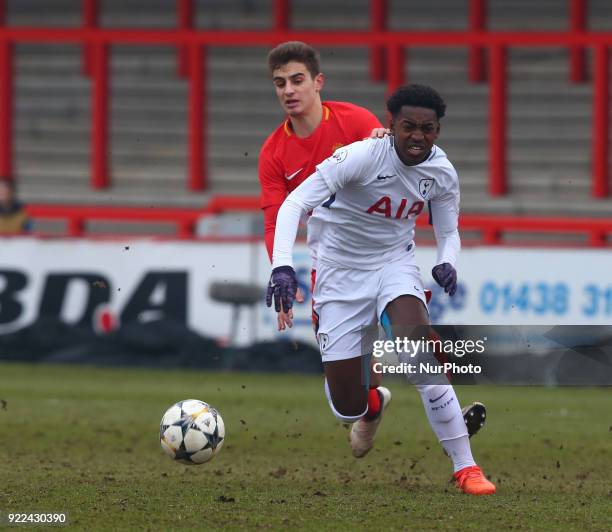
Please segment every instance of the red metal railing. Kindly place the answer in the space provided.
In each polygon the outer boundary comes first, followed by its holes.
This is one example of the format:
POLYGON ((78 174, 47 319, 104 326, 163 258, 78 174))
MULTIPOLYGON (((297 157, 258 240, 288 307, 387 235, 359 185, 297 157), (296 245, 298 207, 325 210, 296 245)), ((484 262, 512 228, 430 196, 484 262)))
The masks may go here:
POLYGON ((593 186, 592 195, 597 198, 607 197, 609 193, 609 120, 610 108, 609 71, 609 47, 605 44, 599 44, 595 48, 593 91, 593 101, 592 118, 593 122, 592 133, 593 186))
POLYGON ((496 245, 504 243, 504 235, 508 233, 519 233, 528 236, 537 233, 542 233, 564 237, 571 234, 578 235, 587 235, 587 244, 592 247, 612 247, 612 243, 607 237, 612 234, 612 219, 590 218, 581 218, 518 216, 474 215, 461 215, 460 222, 460 228, 462 232, 473 230, 481 232, 481 243, 487 245, 496 245))
MULTIPOLYGON (((384 46, 375 46, 370 49, 370 77, 372 81, 384 81, 388 76, 386 50, 384 46)), ((374 32, 381 32, 387 30, 387 23, 388 5, 387 0, 370 0, 370 30, 374 32)))
MULTIPOLYGON (((566 47, 572 49, 593 48, 595 52, 593 101, 592 170, 592 196, 599 198, 609 194, 609 70, 607 62, 608 49, 612 42, 612 32, 569 31, 565 32, 487 32, 479 30, 462 32, 334 31, 198 31, 184 28, 169 30, 103 29, 94 27, 90 14, 85 17, 89 26, 78 29, 55 29, 0 27, 0 173, 12 177, 13 83, 13 44, 21 42, 69 43, 81 44, 90 55, 92 77, 91 180, 93 188, 104 188, 110 185, 108 158, 109 148, 108 106, 109 89, 108 55, 111 44, 174 45, 181 55, 188 49, 189 115, 189 189, 200 190, 208 187, 205 110, 207 103, 205 69, 206 48, 212 46, 268 46, 287 40, 304 40, 314 45, 349 46, 367 46, 373 50, 385 49, 388 75, 387 88, 390 92, 405 81, 405 51, 408 46, 431 46, 442 47, 463 46, 473 50, 489 49, 488 68, 490 75, 489 107, 490 111, 489 144, 489 191, 494 196, 503 195, 507 189, 506 161, 507 51, 509 47, 566 47)), ((276 26, 288 25, 288 0, 275 0, 276 26)), ((84 0, 93 10, 95 0, 84 0)))
MULTIPOLYGON (((574 82, 581 82, 585 81, 587 77, 586 70, 586 56, 584 48, 576 46, 570 48, 570 79, 574 82)), ((572 32, 580 33, 586 31, 587 11, 587 0, 570 0, 570 28, 572 32)))
MULTIPOLYGON (((196 237, 195 229, 198 220, 205 216, 221 214, 225 212, 238 211, 259 212, 260 206, 258 197, 242 196, 216 196, 203 209, 149 208, 97 206, 48 205, 29 205, 27 208, 29 216, 36 221, 51 220, 60 220, 66 223, 65 235, 73 237, 88 236, 87 223, 95 221, 136 222, 141 225, 149 223, 166 223, 175 225, 175 237, 181 239, 191 239, 196 237)), ((469 238, 469 242, 490 245, 506 244, 506 233, 530 235, 536 233, 564 236, 570 234, 583 235, 587 237, 586 245, 594 247, 612 247, 612 219, 506 216, 461 214, 460 226, 461 232, 479 232, 478 238, 469 238)), ((417 228, 429 228, 426 216, 417 217, 417 228)))
POLYGON ((12 168, 13 166, 13 58, 13 43, 4 39, 0 39, 0 177, 12 178, 13 174, 12 168))
MULTIPOLYGON (((468 76, 471 82, 483 82, 486 78, 486 59, 485 48, 481 46, 470 46, 468 60, 468 76)), ((487 27, 488 13, 488 0, 469 0, 468 15, 468 31, 473 32, 485 31, 487 27)), ((587 25, 587 0, 569 0, 569 24, 571 32, 580 33, 585 32, 587 25)), ((387 30, 388 6, 388 0, 370 0, 370 30, 377 32, 387 30)), ((572 46, 570 50, 570 79, 574 82, 581 82, 586 80, 586 56, 584 48, 579 46, 572 46)), ((384 81, 387 77, 385 47, 372 47, 370 51, 370 77, 372 81, 384 81)), ((285 12, 288 7, 284 6, 285 12)), ((289 1, 284 0, 285 4, 289 1)))
MULTIPOLYGON (((388 70, 387 50, 382 46, 375 46, 370 49, 370 80, 375 81, 383 81, 388 80, 389 76, 393 76, 393 72, 388 70)), ((471 82, 483 82, 486 77, 486 50, 481 46, 470 46, 468 60, 468 76, 471 82)), ((369 0, 370 30, 374 32, 381 32, 389 29, 387 24, 389 7, 388 0, 369 0)), ((471 33, 486 30, 487 12, 487 0, 469 0, 468 28, 471 33)), ((405 68, 406 62, 405 50, 401 50, 403 54, 400 59, 405 68)))
MULTIPOLYGON (((486 78, 486 51, 483 47, 471 46, 468 52, 468 73, 470 81, 475 82, 483 82, 486 78)), ((487 0, 470 0, 469 9, 469 29, 474 32, 486 30, 487 12, 487 0)))
MULTIPOLYGON (((0 38, 0 177, 12 178, 12 131, 13 119, 12 112, 13 90, 12 80, 13 62, 13 57, 12 46, 10 42, 0 38)), ((0 0, 0 30, 5 26, 6 18, 6 0, 0 0)))
POLYGON ((91 70, 93 80, 91 98, 92 115, 91 154, 91 179, 93 188, 100 189, 108 187, 110 182, 108 158, 109 150, 109 73, 108 65, 109 61, 109 43, 102 41, 89 44, 91 51, 91 70))
MULTIPOLYGON (((82 0, 82 4, 81 8, 82 14, 82 28, 91 29, 98 27, 99 13, 99 0, 82 0)), ((87 77, 93 76, 93 47, 88 43, 83 46, 82 59, 82 74, 87 77)))
POLYGON ((494 45, 489 50, 490 94, 489 105, 489 193, 493 196, 503 196, 507 191, 506 165, 507 103, 506 89, 507 85, 507 48, 502 45, 494 45))
POLYGON ((148 208, 128 207, 96 206, 68 205, 53 205, 34 204, 26 206, 28 214, 34 221, 49 220, 57 220, 66 222, 65 236, 78 237, 88 235, 87 222, 98 221, 135 222, 145 225, 149 223, 166 223, 173 224, 176 229, 175 237, 182 239, 194 238, 194 225, 200 217, 207 213, 204 211, 193 209, 148 208))
POLYGON ((279 31, 284 31, 289 30, 290 26, 290 0, 273 0, 273 22, 272 26, 274 30, 279 31))
MULTIPOLYGON (((195 17, 194 0, 177 0, 177 12, 178 26, 180 29, 189 30, 193 29, 195 25, 195 17)), ((178 50, 177 65, 178 63, 178 75, 183 78, 188 78, 189 66, 190 61, 189 56, 189 48, 185 46, 181 46, 178 50)))

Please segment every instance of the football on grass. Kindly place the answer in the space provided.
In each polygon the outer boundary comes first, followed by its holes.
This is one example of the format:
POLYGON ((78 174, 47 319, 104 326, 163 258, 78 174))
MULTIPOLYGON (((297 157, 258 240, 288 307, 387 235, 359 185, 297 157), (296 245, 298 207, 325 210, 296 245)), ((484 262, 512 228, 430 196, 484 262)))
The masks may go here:
POLYGON ((192 465, 205 463, 212 459, 221 449, 225 436, 225 429, 223 420, 217 410, 205 402, 194 399, 188 399, 175 404, 168 409, 163 416, 160 425, 160 441, 162 449, 172 458, 183 463, 192 465))

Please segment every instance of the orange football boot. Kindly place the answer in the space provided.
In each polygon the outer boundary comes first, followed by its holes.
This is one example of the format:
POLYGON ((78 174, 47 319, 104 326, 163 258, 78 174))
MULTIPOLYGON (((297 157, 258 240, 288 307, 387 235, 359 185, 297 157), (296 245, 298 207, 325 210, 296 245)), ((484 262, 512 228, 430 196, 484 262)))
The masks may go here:
POLYGON ((486 479, 480 467, 476 465, 461 469, 453 475, 456 481, 456 486, 465 493, 473 495, 488 495, 496 493, 496 488, 493 483, 486 479))

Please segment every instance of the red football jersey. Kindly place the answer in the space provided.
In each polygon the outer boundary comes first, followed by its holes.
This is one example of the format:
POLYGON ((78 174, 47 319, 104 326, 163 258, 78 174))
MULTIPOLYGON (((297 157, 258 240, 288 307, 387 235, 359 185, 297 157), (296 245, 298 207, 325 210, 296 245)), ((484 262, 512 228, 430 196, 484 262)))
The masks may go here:
POLYGON ((299 138, 293 133, 289 119, 279 126, 266 140, 261 150, 259 158, 259 177, 261 188, 260 203, 264 211, 265 241, 269 256, 272 256, 276 220, 279 208, 289 193, 302 183, 307 177, 314 173, 316 165, 332 155, 334 151, 340 147, 369 137, 372 129, 382 127, 376 116, 366 109, 346 102, 324 102, 322 122, 308 138, 299 138))

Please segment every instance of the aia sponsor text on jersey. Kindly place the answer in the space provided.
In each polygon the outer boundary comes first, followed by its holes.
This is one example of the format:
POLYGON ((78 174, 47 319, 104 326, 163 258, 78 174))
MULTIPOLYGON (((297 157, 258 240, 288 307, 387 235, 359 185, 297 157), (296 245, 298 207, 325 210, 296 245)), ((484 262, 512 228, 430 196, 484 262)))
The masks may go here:
POLYGON ((388 196, 383 196, 366 210, 367 214, 381 215, 386 218, 405 219, 412 215, 417 216, 421 213, 424 207, 424 202, 419 200, 413 202, 410 207, 406 210, 409 200, 403 197, 397 206, 393 201, 392 198, 388 196))

